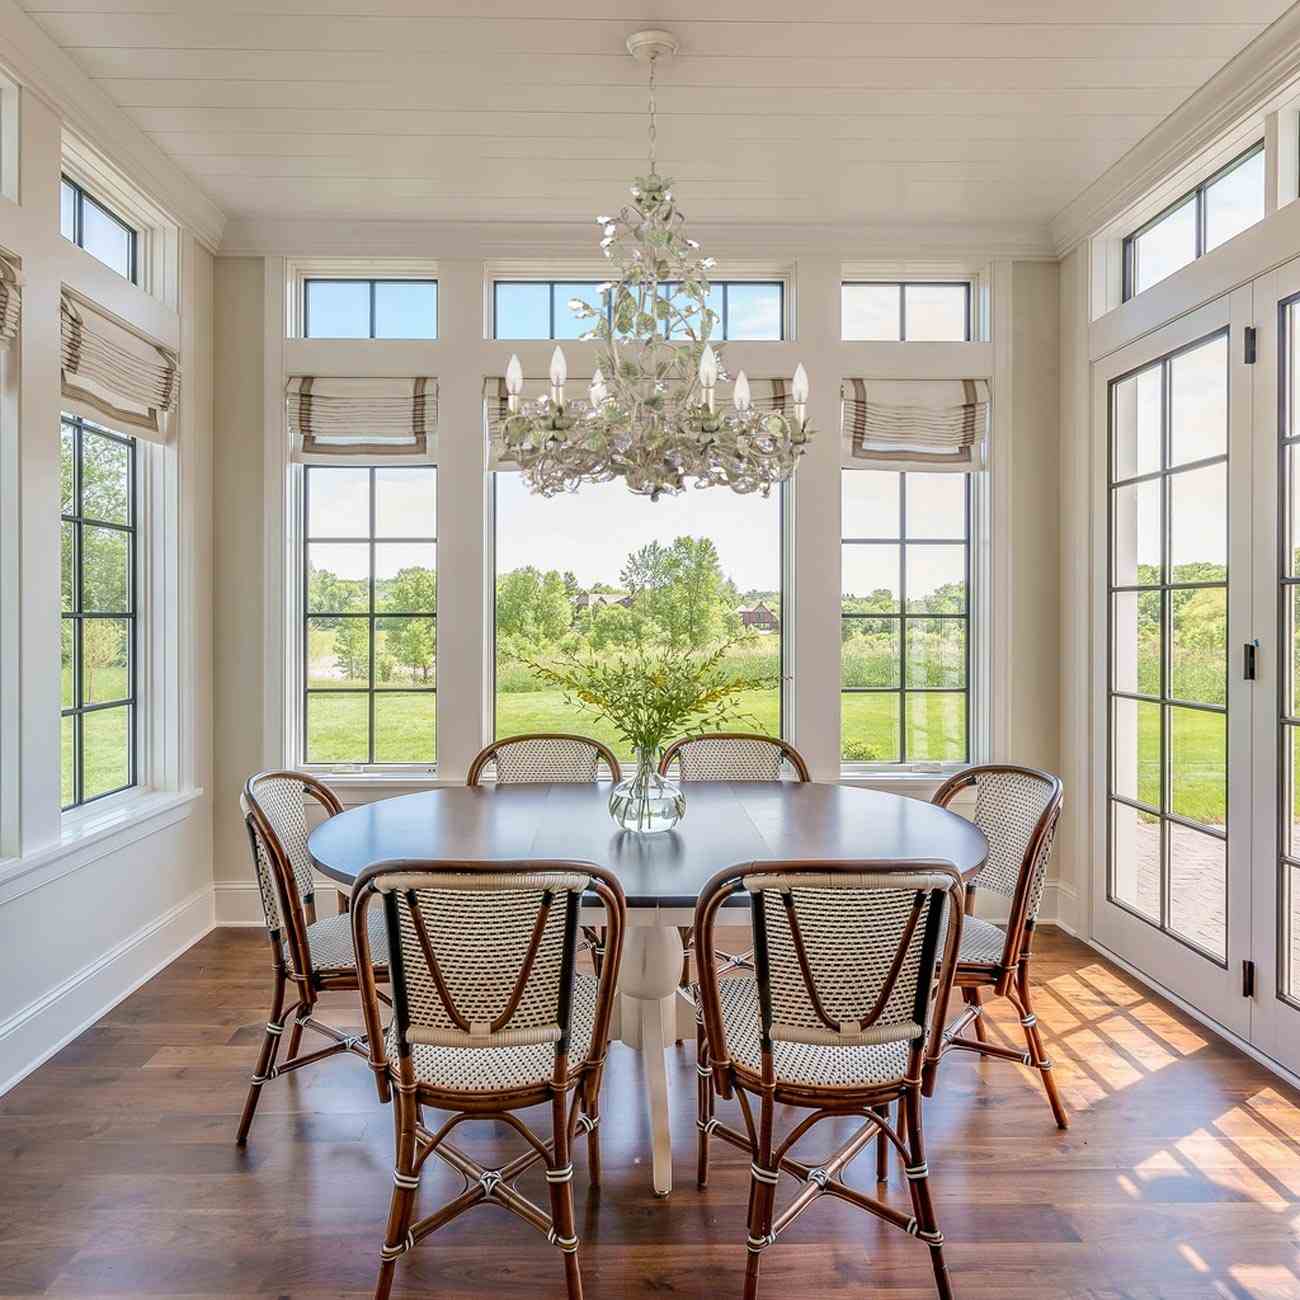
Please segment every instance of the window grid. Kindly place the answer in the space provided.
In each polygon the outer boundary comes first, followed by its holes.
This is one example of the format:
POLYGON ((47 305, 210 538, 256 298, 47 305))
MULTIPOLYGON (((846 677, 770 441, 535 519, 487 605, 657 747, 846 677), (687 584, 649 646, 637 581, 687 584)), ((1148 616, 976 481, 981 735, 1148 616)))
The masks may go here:
POLYGON ((137 546, 137 464, 135 440, 83 421, 80 417, 63 416, 61 427, 73 437, 73 511, 60 513, 63 524, 71 525, 73 538, 73 608, 62 612, 63 623, 72 629, 73 705, 61 708, 61 717, 73 719, 73 798, 61 805, 64 811, 94 802, 137 784, 137 546), (127 604, 123 611, 87 611, 84 606, 84 530, 86 525, 120 532, 128 538, 127 604), (101 519, 83 513, 84 447, 87 428, 95 436, 123 446, 128 454, 127 524, 101 519), (88 621, 111 620, 127 623, 128 695, 105 701, 85 703, 84 654, 85 629, 88 621), (121 784, 86 797, 85 718, 88 714, 126 707, 128 721, 127 780, 121 784))
POLYGON ((376 545, 386 544, 437 544, 437 535, 404 537, 376 536, 376 486, 378 466, 367 468, 369 525, 367 537, 318 535, 310 534, 310 492, 314 467, 304 467, 303 504, 304 535, 301 619, 302 626, 303 706, 301 742, 304 760, 308 765, 335 766, 433 766, 421 760, 380 761, 376 759, 376 700, 380 696, 397 698, 406 695, 436 696, 436 610, 414 612, 376 608, 376 545), (435 674, 433 686, 376 686, 376 623, 405 618, 430 619, 435 631, 435 674), (368 602, 366 612, 316 612, 311 609, 310 586, 310 545, 331 544, 357 545, 365 543, 368 551, 368 602), (310 687, 310 632, 312 619, 365 620, 367 628, 367 688, 310 687), (367 698, 367 742, 365 758, 314 760, 310 746, 311 704, 312 696, 343 697, 361 695, 367 698))
POLYGON ((63 232, 75 245, 84 249, 84 211, 87 204, 91 205, 123 230, 127 236, 128 250, 128 268, 120 272, 132 283, 138 283, 138 232, 133 226, 100 200, 87 192, 84 188, 65 174, 61 178, 61 184, 71 193, 73 200, 73 224, 71 232, 63 232))
POLYGON ((435 291, 433 331, 429 338, 437 339, 437 279, 424 278, 306 277, 303 282, 303 338, 311 338, 310 313, 311 285, 320 284, 352 284, 368 286, 368 326, 367 337, 372 340, 376 339, 376 286, 400 284, 420 284, 433 286, 435 291))
MULTIPOLYGON (((548 286, 548 341, 557 339, 557 288, 596 290, 603 281, 539 280, 503 280, 493 281, 493 338, 510 341, 514 336, 501 333, 500 289, 526 286, 543 285, 548 286)), ((752 281, 716 280, 710 282, 711 287, 721 291, 721 306, 718 338, 722 341, 743 341, 739 339, 732 340, 730 332, 730 288, 734 285, 773 289, 777 291, 780 331, 777 342, 785 339, 785 285, 783 281, 752 281)), ((666 282, 660 287, 668 290, 671 297, 677 282, 666 282)), ((567 302, 562 305, 567 309, 567 302)))
POLYGON ((1194 262, 1206 253, 1206 193, 1211 186, 1264 151, 1264 143, 1261 139, 1190 190, 1182 194, 1123 240, 1123 271, 1122 300, 1127 301, 1136 294, 1138 241, 1179 211, 1190 201, 1196 205, 1194 262))
MULTIPOLYGON (((907 536, 907 472, 898 472, 899 516, 899 535, 895 537, 841 537, 841 547, 896 546, 899 553, 899 600, 897 613, 841 613, 841 625, 858 620, 889 622, 897 626, 896 686, 841 687, 841 695, 868 694, 896 696, 899 745, 897 763, 953 761, 949 760, 915 759, 907 753, 907 696, 914 694, 943 694, 965 696, 963 743, 963 754, 955 761, 968 762, 971 749, 971 713, 969 696, 971 675, 970 605, 971 599, 971 484, 969 475, 964 476, 964 518, 961 538, 919 538, 907 536), (953 614, 909 612, 907 582, 907 546, 963 545, 965 594, 962 613, 953 614), (907 634, 909 621, 954 621, 962 625, 964 638, 963 687, 912 687, 907 684, 907 634)), ((841 473, 883 472, 877 471, 846 470, 841 473)))
MULTIPOLYGON (((1171 466, 1174 361, 1225 334, 1226 330, 1196 340, 1147 365, 1110 381, 1108 433, 1108 539, 1107 602, 1108 634, 1107 675, 1107 897, 1110 902, 1223 968, 1227 961, 1173 927, 1171 879, 1173 862, 1171 827, 1176 826, 1211 836, 1224 844, 1226 869, 1227 822, 1220 828, 1176 813, 1172 806, 1171 720, 1174 707, 1227 717, 1228 707, 1176 697, 1170 684, 1173 643, 1172 597, 1178 591, 1228 590, 1228 581, 1174 581, 1171 577, 1171 500, 1173 483, 1186 473, 1228 463, 1228 452, 1171 466), (1115 583, 1115 501, 1118 490, 1154 482, 1160 483, 1160 574, 1156 585, 1115 583), (1116 688, 1115 597, 1119 594, 1159 594, 1161 641, 1158 695, 1116 688), (1160 469, 1116 479, 1117 397, 1120 385, 1152 370, 1161 372, 1160 469), (1132 901, 1121 898, 1116 886, 1114 809, 1117 804, 1159 819, 1159 917, 1144 914, 1132 901), (1159 710, 1159 805, 1117 793, 1115 786, 1116 754, 1115 700, 1156 706, 1159 710)), ((1230 778, 1225 749, 1225 791, 1230 778)), ((1225 688, 1228 678, 1227 652, 1225 648, 1225 688)), ((1228 933, 1225 901, 1224 935, 1228 933)), ((1133 788, 1139 792, 1139 776, 1133 788)))
POLYGON ((897 341, 909 342, 907 327, 907 289, 912 288, 943 288, 962 289, 964 296, 963 318, 964 322, 963 339, 954 341, 972 341, 972 287, 970 281, 953 281, 847 280, 842 282, 841 289, 862 286, 897 289, 899 302, 899 336, 897 341))

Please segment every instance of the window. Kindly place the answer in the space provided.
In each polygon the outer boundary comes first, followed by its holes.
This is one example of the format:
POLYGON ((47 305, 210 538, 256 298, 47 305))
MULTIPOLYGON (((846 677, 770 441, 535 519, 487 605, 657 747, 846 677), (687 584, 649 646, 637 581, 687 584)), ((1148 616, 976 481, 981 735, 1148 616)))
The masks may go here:
MULTIPOLYGON (((519 281, 494 281, 494 338, 512 340, 581 339, 591 328, 592 320, 575 316, 568 305, 576 298, 599 311, 602 305, 601 282, 519 281)), ((784 283, 780 281, 712 281, 709 304, 719 318, 714 337, 735 341, 781 340, 784 336, 784 283)), ((665 283, 660 292, 671 297, 676 291, 675 284, 665 283)))
POLYGON ((1110 384, 1109 898, 1119 905, 1222 962, 1226 954, 1228 577, 1227 560, 1228 456, 1228 343, 1226 332, 1182 349, 1110 384))
POLYGON ((1262 219, 1265 214, 1265 147, 1261 140, 1188 193, 1183 195, 1124 240, 1124 301, 1149 288, 1262 219))
POLYGON ((1292 299, 1282 305, 1281 373, 1283 394, 1279 473, 1279 634, 1278 657, 1279 775, 1279 864, 1278 895, 1280 968, 1278 986, 1290 1001, 1300 1004, 1300 300, 1292 299))
POLYGON ((741 695, 735 728, 779 735, 782 730, 782 500, 720 491, 687 493, 657 501, 630 494, 623 483, 586 484, 576 493, 554 501, 531 494, 519 473, 495 474, 496 563, 495 736, 537 731, 569 732, 599 738, 624 757, 630 750, 609 725, 567 702, 562 693, 538 679, 525 661, 544 661, 567 651, 611 657, 640 643, 667 643, 704 649, 735 639, 726 662, 736 674, 763 680, 763 687, 741 695))
POLYGON ((970 590, 970 475, 845 469, 842 473, 842 608, 841 625, 842 757, 844 761, 883 764, 961 763, 969 760, 970 590))
POLYGON ((76 418, 64 416, 61 427, 62 536, 61 544, 62 638, 61 803, 66 810, 136 784, 136 515, 136 442, 76 418))
POLYGON ((969 341, 971 337, 971 285, 967 283, 922 282, 847 282, 842 285, 842 339, 852 341, 969 341))
POLYGON ((359 467, 308 466, 304 469, 303 752, 307 764, 382 765, 405 764, 433 765, 436 757, 436 468, 423 466, 359 467))
POLYGON ((437 282, 432 280, 400 279, 308 279, 304 283, 303 336, 308 338, 365 339, 437 339, 437 282))
POLYGON ((137 230, 65 175, 60 186, 60 223, 62 235, 132 282, 137 282, 137 230))

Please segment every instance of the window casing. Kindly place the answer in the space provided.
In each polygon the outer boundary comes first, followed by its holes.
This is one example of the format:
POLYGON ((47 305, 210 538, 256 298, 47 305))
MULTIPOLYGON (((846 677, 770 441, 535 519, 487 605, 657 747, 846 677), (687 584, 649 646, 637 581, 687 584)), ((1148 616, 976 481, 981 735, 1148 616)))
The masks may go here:
POLYGON ((62 524, 62 676, 61 699, 62 757, 61 806, 66 810, 113 794, 137 784, 138 631, 137 626, 137 442, 75 417, 63 416, 61 431, 62 524))
POLYGON ((842 471, 841 752, 843 762, 885 767, 931 767, 971 761, 971 660, 972 476, 848 468, 842 471))
POLYGON ((608 743, 621 758, 631 758, 629 746, 609 725, 563 700, 561 693, 538 681, 521 658, 542 659, 565 650, 613 656, 644 638, 708 649, 748 632, 728 657, 737 675, 763 679, 764 688, 743 695, 734 728, 783 735, 785 722, 784 491, 766 499, 723 492, 691 492, 656 502, 629 494, 622 483, 588 485, 559 501, 533 496, 519 474, 502 470, 493 475, 495 559, 493 734, 497 738, 528 731, 559 731, 591 736, 608 743))
POLYGON ((303 534, 300 662, 302 687, 301 752, 306 765, 333 767, 433 766, 436 760, 437 594, 436 468, 432 466, 311 466, 303 468, 303 534))
MULTIPOLYGON (((493 338, 508 340, 556 340, 579 339, 591 329, 590 318, 577 318, 569 309, 569 302, 576 297, 599 311, 601 307, 600 281, 520 280, 500 279, 493 281, 493 338)), ((724 341, 779 341, 785 337, 786 294, 784 281, 777 280, 712 280, 709 305, 718 315, 717 337, 724 341)), ((672 282, 660 287, 670 297, 676 288, 672 282)))
POLYGON ((842 338, 847 341, 892 341, 903 342, 970 341, 972 337, 972 287, 970 281, 918 281, 852 280, 841 284, 841 304, 842 338))
POLYGON ((63 236, 92 255, 133 283, 138 283, 138 232, 132 225, 70 178, 65 175, 61 178, 60 195, 60 228, 63 236))
POLYGON ((438 287, 436 279, 308 277, 303 280, 302 321, 304 338, 389 339, 437 339, 438 287))
POLYGON ((1262 219, 1265 214, 1265 145, 1261 139, 1189 191, 1183 194, 1123 239, 1123 274, 1122 297, 1125 301, 1149 288, 1262 219))

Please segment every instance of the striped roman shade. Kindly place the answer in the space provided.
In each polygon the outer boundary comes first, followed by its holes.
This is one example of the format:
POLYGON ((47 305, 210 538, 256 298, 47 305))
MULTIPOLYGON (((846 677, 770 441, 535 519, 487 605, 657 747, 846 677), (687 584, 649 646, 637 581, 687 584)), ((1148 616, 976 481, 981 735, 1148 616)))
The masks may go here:
POLYGON ((289 379, 286 390, 288 423, 293 445, 293 459, 308 463, 336 463, 342 458, 382 459, 390 463, 427 463, 435 459, 438 410, 438 381, 430 377, 361 378, 296 376, 289 379))
MULTIPOLYGON (((485 417, 489 447, 489 470, 507 470, 516 468, 512 462, 507 462, 500 453, 499 432, 501 423, 508 411, 508 395, 503 377, 490 377, 484 380, 483 390, 485 417)), ((761 411, 779 411, 791 414, 793 410, 789 379, 750 379, 751 401, 754 409, 761 411)), ((549 378, 525 378, 521 401, 532 401, 548 394, 550 390, 549 378)), ((591 377, 570 377, 565 385, 566 399, 586 398, 591 377)), ((730 410, 731 381, 718 384, 716 405, 719 410, 730 410)))
POLYGON ((178 358, 174 352, 150 341, 65 291, 62 297, 62 385, 63 409, 117 430, 160 443, 168 440, 170 418, 176 407, 180 376, 178 358))
POLYGON ((6 344, 14 340, 18 332, 21 315, 21 291, 19 274, 15 263, 0 252, 0 345, 6 344))
POLYGON ((842 381, 842 465, 846 468, 878 468, 932 472, 947 470, 961 472, 982 468, 989 426, 989 386, 985 380, 896 381, 853 378, 842 381))

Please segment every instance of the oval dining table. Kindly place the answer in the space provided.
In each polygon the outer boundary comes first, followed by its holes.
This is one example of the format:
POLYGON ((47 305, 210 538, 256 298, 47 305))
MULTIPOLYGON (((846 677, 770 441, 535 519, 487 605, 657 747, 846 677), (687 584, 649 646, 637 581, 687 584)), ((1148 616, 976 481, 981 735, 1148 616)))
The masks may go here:
POLYGON ((348 888, 368 865, 392 859, 450 860, 460 862, 561 859, 591 861, 617 873, 627 897, 629 918, 620 974, 616 1037, 642 1053, 652 1139, 652 1176, 655 1193, 665 1197, 672 1189, 666 1049, 676 1039, 694 1032, 694 1010, 679 989, 684 954, 680 928, 692 925, 695 901, 707 881, 722 868, 741 862, 941 859, 952 863, 966 879, 983 867, 989 847, 983 833, 967 819, 916 799, 840 784, 778 782, 741 783, 692 782, 686 787, 687 813, 674 830, 646 835, 620 830, 607 814, 609 783, 447 787, 373 802, 346 810, 314 828, 308 842, 311 857, 322 875, 348 888))

